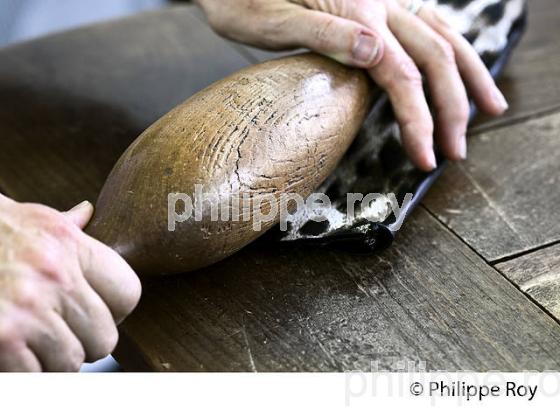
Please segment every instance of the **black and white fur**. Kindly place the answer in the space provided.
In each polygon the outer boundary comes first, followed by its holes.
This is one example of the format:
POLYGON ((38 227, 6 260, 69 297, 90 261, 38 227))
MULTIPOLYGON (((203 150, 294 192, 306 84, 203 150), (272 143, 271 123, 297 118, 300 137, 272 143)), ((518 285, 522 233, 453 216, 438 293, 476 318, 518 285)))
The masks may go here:
MULTIPOLYGON (((399 130, 386 97, 381 94, 359 134, 334 173, 318 190, 328 195, 333 204, 327 208, 302 208, 288 218, 288 230, 282 234, 281 240, 286 241, 302 240, 310 242, 327 243, 334 238, 352 237, 352 244, 363 239, 366 243, 377 225, 368 222, 372 220, 384 221, 390 214, 391 208, 387 194, 394 192, 401 202, 406 192, 414 192, 415 188, 426 176, 415 169, 407 159, 401 146, 399 130), (346 196, 348 192, 357 193, 379 193, 384 195, 364 209, 357 208, 353 218, 348 218, 346 211, 346 196), (320 214, 325 220, 321 222, 310 220, 311 214, 320 214)), ((447 21, 467 38, 488 66, 492 65, 500 56, 507 47, 513 31, 517 29, 526 14, 526 0, 425 0, 426 4, 436 7, 447 21)), ((370 243, 365 247, 375 249, 377 244, 370 243)))

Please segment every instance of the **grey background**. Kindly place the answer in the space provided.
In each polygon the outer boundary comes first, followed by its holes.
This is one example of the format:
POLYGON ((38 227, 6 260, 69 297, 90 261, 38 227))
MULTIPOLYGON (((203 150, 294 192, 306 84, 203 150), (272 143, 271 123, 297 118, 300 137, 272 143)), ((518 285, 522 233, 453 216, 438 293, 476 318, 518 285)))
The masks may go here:
POLYGON ((94 22, 121 17, 139 12, 164 6, 169 1, 163 0, 0 0, 0 48, 13 43, 38 37, 50 33, 67 29, 94 22))

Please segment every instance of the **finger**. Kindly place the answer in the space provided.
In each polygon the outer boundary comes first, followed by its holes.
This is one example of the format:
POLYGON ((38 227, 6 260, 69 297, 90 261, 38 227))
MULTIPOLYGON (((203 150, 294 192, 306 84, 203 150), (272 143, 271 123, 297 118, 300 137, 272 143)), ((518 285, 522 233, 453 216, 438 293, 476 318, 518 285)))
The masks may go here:
POLYGON ((77 205, 68 211, 64 213, 66 217, 70 219, 73 223, 82 229, 87 225, 93 214, 94 210, 93 205, 88 201, 84 201, 77 205))
MULTIPOLYGON (((0 311, 2 314, 0 318, 0 371, 5 372, 37 372, 41 371, 41 364, 34 354, 25 343, 25 336, 23 332, 25 323, 21 315, 21 310, 14 304, 10 301, 10 297, 0 299, 0 311)), ((9 296, 13 289, 13 283, 8 283, 8 289, 4 288, 0 288, 0 290, 7 291, 9 296)))
POLYGON ((387 26, 387 9, 381 1, 356 0, 345 4, 349 7, 346 12, 349 18, 359 22, 371 29, 375 29, 383 41, 384 46, 383 59, 374 67, 368 70, 373 80, 387 92, 400 128, 403 146, 411 161, 421 170, 429 171, 437 167, 433 147, 433 122, 423 89, 421 74, 412 59, 403 48, 387 26))
POLYGON ((499 115, 508 109, 507 101, 496 85, 490 73, 475 50, 463 36, 455 30, 443 19, 438 11, 432 7, 424 6, 417 15, 449 42, 452 46, 455 52, 457 64, 469 92, 475 101, 476 105, 483 111, 492 115, 499 115))
POLYGON ((335 59, 341 63, 362 68, 370 68, 374 66, 381 60, 383 53, 383 42, 376 32, 360 23, 327 13, 303 8, 298 8, 293 12, 293 16, 285 27, 285 38, 289 41, 335 59))
POLYGON ((443 38, 418 17, 396 4, 389 12, 388 23, 391 30, 422 71, 426 74, 436 121, 436 137, 439 149, 449 159, 458 160, 466 158, 466 133, 469 115, 469 104, 466 90, 458 70, 452 46, 443 38))
POLYGON ((32 351, 26 345, 22 345, 16 348, 8 350, 6 349, 0 349, 0 371, 11 372, 39 372, 42 370, 40 362, 32 351))
POLYGON ((26 328, 28 345, 33 351, 40 362, 42 366, 43 371, 60 372, 65 371, 78 371, 85 359, 85 352, 83 346, 76 336, 70 329, 67 323, 55 311, 46 311, 30 320, 28 330, 26 328))
POLYGON ((141 284, 139 278, 123 258, 110 248, 98 241, 92 238, 88 238, 87 244, 83 246, 80 252, 80 265, 85 278, 90 285, 99 295, 108 307, 112 313, 114 319, 118 324, 132 311, 139 301, 141 293, 141 284))
POLYGON ((369 71, 371 78, 387 92, 400 127, 402 140, 404 148, 412 162, 421 170, 430 171, 436 167, 436 162, 433 150, 433 123, 430 111, 426 101, 422 85, 422 77, 415 64, 391 33, 387 30, 383 36, 385 43, 385 53, 382 62, 369 71))
POLYGON ((33 270, 26 268, 19 268, 11 281, 10 289, 8 290, 12 303, 9 308, 9 313, 4 306, 4 316, 11 318, 11 322, 4 322, 4 329, 0 331, 25 342, 39 360, 44 371, 73 371, 78 370, 84 358, 84 352, 81 344, 55 310, 60 310, 59 298, 57 294, 56 287, 52 282, 45 280, 33 270), (18 323, 15 328, 9 323, 18 323))
POLYGON ((70 292, 66 297, 62 299, 62 308, 60 314, 71 330, 74 335, 78 338, 82 345, 85 353, 85 357, 87 361, 94 361, 104 357, 111 353, 115 347, 118 340, 118 332, 111 312, 107 306, 97 293, 92 289, 83 277, 75 286, 75 289, 70 292))

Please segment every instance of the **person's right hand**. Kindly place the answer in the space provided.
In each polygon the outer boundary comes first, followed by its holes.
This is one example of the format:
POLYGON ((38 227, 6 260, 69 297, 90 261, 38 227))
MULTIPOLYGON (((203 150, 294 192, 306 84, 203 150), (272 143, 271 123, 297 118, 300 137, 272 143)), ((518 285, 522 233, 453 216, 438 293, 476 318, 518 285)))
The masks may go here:
POLYGON ((83 233, 82 229, 87 224, 93 213, 93 206, 86 201, 64 214, 42 205, 18 203, 0 194, 0 371, 77 371, 84 361, 94 361, 111 353, 118 340, 117 324, 132 311, 140 298, 141 286, 138 277, 123 259, 108 247, 83 233))

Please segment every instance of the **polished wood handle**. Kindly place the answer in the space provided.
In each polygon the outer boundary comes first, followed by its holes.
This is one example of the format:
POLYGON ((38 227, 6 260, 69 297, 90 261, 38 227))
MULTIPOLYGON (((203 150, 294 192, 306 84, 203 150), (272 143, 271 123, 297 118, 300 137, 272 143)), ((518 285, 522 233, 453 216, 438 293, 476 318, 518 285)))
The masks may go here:
MULTIPOLYGON (((263 194, 280 201, 281 194, 296 193, 305 197, 318 187, 333 170, 357 133, 371 105, 373 90, 365 72, 340 65, 328 58, 309 53, 265 62, 242 70, 212 85, 196 94, 157 121, 138 137, 117 162, 99 196, 95 215, 86 232, 115 249, 141 274, 173 273, 184 272, 206 266, 230 255, 255 239, 278 222, 278 217, 263 223, 260 232, 254 229, 252 216, 214 220, 208 201, 200 208, 199 218, 192 217, 169 230, 168 209, 170 193, 183 193, 194 199, 197 184, 207 193, 219 194, 220 200, 247 197, 252 207, 263 194)), ((271 204, 264 200, 261 207, 264 215, 271 204)))

